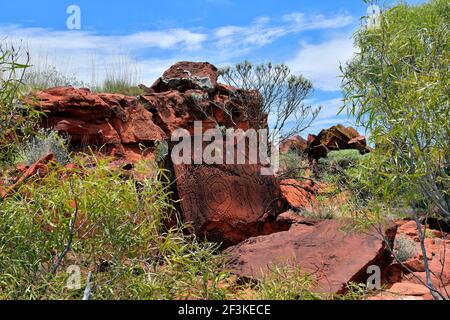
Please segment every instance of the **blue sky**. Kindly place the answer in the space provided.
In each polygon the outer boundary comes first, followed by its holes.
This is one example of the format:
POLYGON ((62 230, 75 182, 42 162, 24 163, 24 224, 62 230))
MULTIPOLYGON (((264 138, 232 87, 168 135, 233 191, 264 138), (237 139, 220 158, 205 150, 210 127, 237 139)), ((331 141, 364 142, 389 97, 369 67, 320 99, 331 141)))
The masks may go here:
MULTIPOLYGON (((336 117, 337 111, 341 105, 341 93, 339 87, 339 64, 349 60, 355 51, 351 37, 360 24, 359 18, 366 14, 367 6, 362 0, 247 0, 243 1, 229 0, 158 1, 130 0, 124 1, 88 0, 55 1, 39 0, 4 1, 0 15, 0 39, 15 42, 20 42, 30 50, 37 69, 53 65, 62 72, 75 75, 86 83, 100 82, 108 73, 118 76, 124 73, 135 82, 150 84, 172 64, 179 60, 208 61, 220 67, 247 59, 256 63, 269 61, 288 64, 294 73, 301 74, 312 80, 316 90, 308 102, 314 105, 323 105, 323 111, 308 132, 314 133, 337 123, 352 124, 352 120, 344 116, 336 117), (69 16, 66 12, 68 5, 77 5, 81 10, 81 30, 67 30, 66 21, 69 16)), ((425 2, 421 0, 411 0, 407 3, 413 4, 425 2)))

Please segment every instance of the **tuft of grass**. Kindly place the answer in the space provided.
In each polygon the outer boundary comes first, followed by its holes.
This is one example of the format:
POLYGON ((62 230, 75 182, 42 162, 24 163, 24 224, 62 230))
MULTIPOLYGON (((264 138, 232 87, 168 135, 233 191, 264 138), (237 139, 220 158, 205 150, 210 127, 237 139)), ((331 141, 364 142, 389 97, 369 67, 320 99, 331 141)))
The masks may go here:
POLYGON ((312 219, 317 220, 331 220, 335 218, 335 215, 331 207, 327 206, 320 206, 320 208, 316 211, 312 211, 304 210, 299 212, 299 214, 303 217, 312 219))
POLYGON ((273 267, 270 274, 267 274, 264 279, 257 284, 255 289, 259 298, 263 300, 316 300, 320 299, 320 295, 312 292, 311 290, 315 283, 314 278, 310 275, 305 273, 299 268, 285 266, 283 267, 273 267))
POLYGON ((351 301, 360 300, 365 300, 369 297, 383 290, 384 289, 383 287, 379 289, 369 289, 369 287, 365 284, 351 282, 347 285, 346 289, 346 293, 341 295, 335 295, 333 298, 336 300, 353 300, 351 301))
POLYGON ((45 90, 51 88, 65 86, 72 86, 77 88, 86 86, 83 82, 78 80, 75 75, 71 74, 67 74, 63 73, 56 69, 56 67, 51 65, 46 65, 44 66, 31 66, 25 74, 24 79, 24 84, 32 90, 45 90))
POLYGON ((4 43, 0 43, 0 167, 7 166, 13 161, 17 154, 17 148, 24 139, 31 135, 41 116, 41 112, 32 107, 22 103, 21 100, 25 93, 23 81, 24 76, 29 66, 29 54, 21 48, 17 48, 11 45, 4 43))
POLYGON ((48 154, 54 154, 57 162, 62 165, 65 165, 69 163, 71 159, 68 149, 69 139, 61 136, 56 131, 49 129, 40 129, 30 140, 19 147, 19 162, 23 162, 27 165, 31 165, 38 161, 48 154))
POLYGON ((138 96, 143 94, 144 92, 142 89, 137 86, 131 84, 127 81, 123 79, 106 79, 103 84, 103 85, 95 89, 96 92, 112 93, 116 93, 125 95, 130 96, 138 96))
POLYGON ((418 254, 418 250, 415 241, 405 235, 401 234, 396 238, 394 246, 394 251, 397 257, 400 262, 404 262, 412 258, 418 254))
POLYGON ((142 95, 144 92, 138 85, 141 79, 141 71, 137 64, 122 57, 117 57, 115 61, 109 62, 105 67, 105 72, 102 77, 104 80, 100 85, 96 85, 92 90, 96 92, 115 93, 131 96, 135 96, 142 95))

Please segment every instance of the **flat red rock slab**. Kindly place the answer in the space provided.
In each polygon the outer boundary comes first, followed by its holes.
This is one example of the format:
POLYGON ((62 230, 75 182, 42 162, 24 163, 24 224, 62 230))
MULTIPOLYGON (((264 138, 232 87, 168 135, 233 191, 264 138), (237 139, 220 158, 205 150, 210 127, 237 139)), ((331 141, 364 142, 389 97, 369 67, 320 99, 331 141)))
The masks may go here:
MULTIPOLYGON (((342 293, 346 291, 346 285, 350 282, 366 282, 368 275, 368 267, 372 265, 378 265, 382 271, 390 262, 384 244, 379 235, 374 231, 369 234, 357 233, 347 233, 342 230, 344 223, 334 220, 327 220, 314 225, 295 224, 289 231, 275 233, 270 235, 253 238, 226 250, 224 254, 228 256, 230 270, 240 277, 258 279, 269 276, 273 267, 293 266, 298 267, 306 273, 314 275, 318 282, 315 290, 319 292, 334 293, 342 293)), ((391 240, 396 232, 394 226, 386 232, 391 240)))

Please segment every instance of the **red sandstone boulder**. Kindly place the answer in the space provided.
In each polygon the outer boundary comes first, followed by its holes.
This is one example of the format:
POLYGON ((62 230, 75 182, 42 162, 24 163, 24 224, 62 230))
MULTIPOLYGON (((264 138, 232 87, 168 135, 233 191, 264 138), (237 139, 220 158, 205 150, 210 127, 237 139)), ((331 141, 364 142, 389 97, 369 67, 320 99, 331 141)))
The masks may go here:
POLYGON ((218 126, 237 129, 247 130, 251 128, 263 128, 267 127, 267 115, 260 119, 255 115, 247 105, 248 101, 253 100, 254 93, 250 92, 242 92, 235 94, 238 90, 228 86, 218 85, 216 89, 212 94, 201 90, 173 91, 146 94, 140 97, 140 100, 147 110, 152 113, 154 122, 170 137, 173 131, 180 128, 186 129, 193 134, 195 121, 201 121, 202 125, 203 131, 216 128, 218 126))
MULTIPOLYGON (((249 239, 233 247, 227 249, 224 253, 229 258, 229 267, 231 271, 240 277, 258 279, 270 274, 271 268, 289 265, 299 267, 306 273, 314 275, 318 282, 315 290, 319 292, 336 293, 342 293, 346 291, 346 285, 350 282, 365 282, 368 276, 367 268, 372 265, 377 265, 382 269, 389 265, 390 257, 381 238, 375 231, 367 233, 346 233, 342 229, 346 224, 335 220, 318 221, 315 225, 307 225, 299 223, 293 225, 289 231, 281 232, 249 239)), ((387 237, 392 242, 395 235, 395 225, 386 230, 387 237)))
POLYGON ((293 179, 289 179, 280 181, 280 186, 282 194, 291 207, 297 209, 302 210, 306 210, 312 212, 316 211, 318 207, 318 202, 316 196, 321 190, 320 186, 311 180, 304 181, 300 181, 293 179))
POLYGON ((305 152, 306 151, 308 142, 300 136, 298 135, 297 135, 287 139, 280 144, 280 152, 283 153, 293 152, 300 153, 300 154, 305 152))
MULTIPOLYGON (((450 241, 443 239, 427 239, 426 244, 428 263, 431 274, 431 280, 438 290, 443 290, 445 287, 450 286, 450 241)), ((390 268, 394 268, 397 266, 401 269, 404 274, 405 279, 413 283, 422 284, 417 278, 418 276, 422 281, 426 281, 426 276, 424 263, 420 248, 420 244, 417 243, 418 254, 416 257, 412 258, 404 263, 405 268, 396 263, 390 268), (414 273, 409 273, 411 271, 414 273)))
POLYGON ((198 62, 180 62, 168 69, 163 75, 140 99, 146 109, 153 114, 155 122, 169 137, 175 129, 182 128, 193 133, 194 121, 202 121, 203 130, 213 129, 219 126, 229 128, 247 130, 251 128, 267 128, 267 115, 258 114, 257 109, 261 96, 258 92, 241 90, 230 86, 217 83, 217 68, 208 63, 198 62))
POLYGON ((360 135, 353 127, 345 127, 342 125, 337 125, 321 131, 318 136, 309 135, 307 152, 310 157, 314 159, 326 158, 329 151, 337 150, 352 149, 359 150, 362 154, 370 152, 371 149, 367 145, 365 137, 360 135))
POLYGON ((153 91, 158 93, 172 90, 176 90, 182 92, 193 89, 198 89, 208 91, 212 91, 216 88, 218 75, 217 74, 217 68, 211 64, 206 62, 179 62, 172 66, 166 71, 164 72, 163 76, 156 81, 151 88, 153 91))
MULTIPOLYGON (((180 144, 173 144, 171 151, 171 163, 176 194, 180 200, 180 211, 183 221, 190 224, 193 233, 212 242, 221 243, 225 247, 236 244, 251 237, 263 234, 269 234, 280 230, 276 220, 277 216, 286 211, 287 205, 282 196, 278 180, 272 175, 262 175, 262 165, 251 162, 250 151, 251 144, 241 136, 234 139, 222 135, 225 141, 216 141, 212 144, 206 142, 197 145, 195 137, 191 141, 190 154, 184 154, 187 150, 180 151, 180 144), (209 159, 208 164, 204 162, 205 158, 199 160, 198 155, 207 155, 210 150, 214 150, 215 159, 209 159), (175 157, 181 153, 186 157, 181 161, 175 157), (240 143, 246 142, 245 147, 240 143)), ((222 132, 217 130, 218 136, 222 132)))
MULTIPOLYGON (((398 227, 398 234, 409 237, 415 241, 417 249, 417 255, 402 263, 395 261, 390 265, 387 271, 387 282, 393 286, 381 295, 373 297, 373 299, 381 298, 384 299, 386 295, 393 299, 399 300, 409 296, 419 296, 425 300, 433 299, 429 290, 422 285, 427 281, 426 277, 425 266, 419 240, 418 232, 416 223, 413 221, 402 220, 397 222, 398 227)), ((448 233, 432 229, 428 227, 427 235, 433 238, 427 237, 424 241, 426 249, 429 268, 431 275, 431 280, 436 289, 446 296, 445 290, 450 286, 450 251, 447 249, 450 248, 450 241, 446 239, 448 233)))
POLYGON ((71 142, 75 147, 84 147, 88 145, 99 149, 103 147, 108 155, 119 157, 126 157, 132 150, 136 150, 140 144, 151 146, 157 141, 161 141, 167 137, 159 127, 154 124, 152 113, 145 109, 137 99, 119 94, 94 94, 87 89, 76 89, 72 87, 61 87, 38 92, 27 98, 26 102, 42 109, 45 114, 43 121, 43 126, 53 128, 70 136, 71 142))
POLYGON ((431 292, 429 290, 425 285, 412 283, 406 281, 404 282, 395 283, 392 287, 387 290, 387 292, 397 295, 402 296, 423 296, 431 292))
POLYGON ((6 189, 0 187, 0 198, 5 198, 14 191, 18 189, 22 184, 33 177, 41 178, 47 175, 49 171, 48 165, 52 162, 55 162, 55 156, 52 154, 48 154, 30 166, 25 168, 21 175, 16 179, 15 183, 10 186, 6 189))

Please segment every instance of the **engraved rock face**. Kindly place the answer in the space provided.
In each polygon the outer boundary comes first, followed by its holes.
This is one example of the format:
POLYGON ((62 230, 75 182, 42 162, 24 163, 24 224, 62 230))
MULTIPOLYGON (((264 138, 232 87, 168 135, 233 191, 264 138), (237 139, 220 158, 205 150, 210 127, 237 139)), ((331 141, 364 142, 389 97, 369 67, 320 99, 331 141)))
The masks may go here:
POLYGON ((211 165, 175 164, 173 170, 177 194, 180 201, 180 210, 184 221, 190 223, 194 233, 201 237, 205 237, 210 241, 220 243, 225 247, 238 243, 250 237, 274 232, 277 227, 275 221, 278 214, 284 212, 287 207, 285 200, 281 197, 281 191, 278 181, 272 176, 265 176, 260 174, 261 166, 254 164, 215 164, 211 165))
POLYGON ((185 222, 191 222, 193 232, 202 237, 206 237, 210 241, 221 243, 226 247, 240 242, 250 237, 263 234, 269 234, 273 232, 272 224, 278 214, 283 212, 285 208, 284 202, 279 199, 280 195, 279 185, 273 177, 259 175, 259 168, 246 165, 216 165, 212 166, 200 165, 175 165, 174 170, 178 195, 181 201, 180 208, 185 222))

